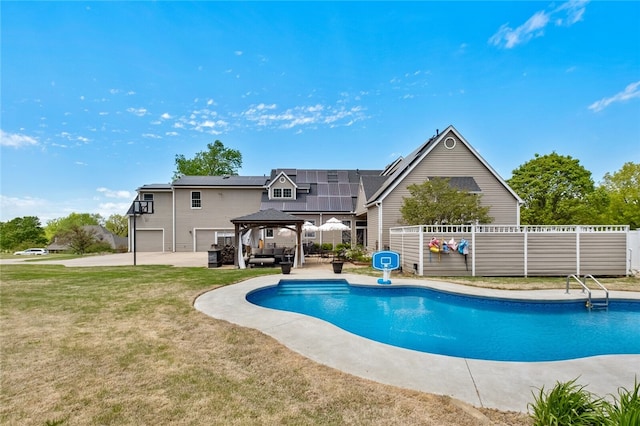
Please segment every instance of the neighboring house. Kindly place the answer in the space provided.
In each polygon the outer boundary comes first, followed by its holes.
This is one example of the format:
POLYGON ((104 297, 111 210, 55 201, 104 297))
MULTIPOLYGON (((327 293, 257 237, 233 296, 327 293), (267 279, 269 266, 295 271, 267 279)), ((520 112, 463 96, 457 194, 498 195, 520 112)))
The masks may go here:
MULTIPOLYGON (((303 239, 308 242, 340 242, 362 244, 370 251, 379 250, 389 245, 389 228, 402 224, 400 210, 404 197, 410 196, 406 186, 436 177, 451 178, 450 185, 482 195, 482 204, 490 207, 490 214, 496 224, 519 225, 519 209, 522 201, 508 185, 451 125, 421 145, 406 158, 400 158, 381 170, 285 169, 273 169, 269 176, 184 176, 169 184, 144 185, 137 189, 137 200, 154 201, 153 214, 133 215, 133 209, 129 210, 129 230, 136 229, 136 251, 206 251, 214 245, 236 245, 232 219, 262 210, 275 209, 302 218, 319 226, 333 216, 350 227, 350 231, 343 231, 338 239, 318 232, 304 234, 303 239)), ((264 229, 261 236, 266 244, 279 244, 285 238, 275 229, 264 229)), ((130 238, 130 249, 133 241, 133 232, 129 232, 130 238)))
MULTIPOLYGON (((123 251, 127 249, 128 245, 128 240, 126 237, 122 237, 112 233, 104 227, 99 225, 86 225, 81 227, 86 231, 94 234, 94 237, 97 242, 103 242, 108 244, 111 249, 123 251)), ((68 251, 69 247, 65 244, 61 244, 56 237, 54 240, 47 248, 51 253, 68 251)))

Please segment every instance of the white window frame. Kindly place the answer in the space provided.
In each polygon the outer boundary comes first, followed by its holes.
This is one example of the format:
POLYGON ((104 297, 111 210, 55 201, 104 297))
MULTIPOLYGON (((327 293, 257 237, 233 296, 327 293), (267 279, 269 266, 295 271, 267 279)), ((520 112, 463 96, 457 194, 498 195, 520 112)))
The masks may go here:
POLYGON ((202 209, 202 192, 200 191, 191 191, 191 209, 202 209), (198 199, 194 198, 194 194, 198 194, 198 199), (199 205, 194 205, 194 204, 198 204, 199 205))

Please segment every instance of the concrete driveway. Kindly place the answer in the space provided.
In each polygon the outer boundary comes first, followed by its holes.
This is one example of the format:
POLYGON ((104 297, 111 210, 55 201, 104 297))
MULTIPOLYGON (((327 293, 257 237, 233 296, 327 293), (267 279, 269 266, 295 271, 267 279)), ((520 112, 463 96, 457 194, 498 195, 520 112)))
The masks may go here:
MULTIPOLYGON (((140 253, 136 253, 136 265, 170 265, 178 267, 208 267, 208 254, 204 252, 173 253, 169 252, 144 252, 140 253)), ((116 254, 92 255, 79 258, 63 260, 43 260, 39 255, 37 261, 33 264, 60 264, 71 267, 117 266, 131 266, 134 264, 133 259, 133 253, 118 253, 116 254)), ((15 256, 15 258, 0 260, 0 264, 16 264, 33 261, 35 257, 25 257, 15 256)))

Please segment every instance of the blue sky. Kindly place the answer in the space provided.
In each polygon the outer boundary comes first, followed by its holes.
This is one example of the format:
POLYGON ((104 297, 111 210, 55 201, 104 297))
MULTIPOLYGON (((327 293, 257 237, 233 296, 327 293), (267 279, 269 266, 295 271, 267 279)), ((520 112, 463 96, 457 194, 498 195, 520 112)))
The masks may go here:
POLYGON ((513 170, 538 154, 558 153, 579 159, 597 183, 606 172, 616 172, 626 161, 640 162, 640 2, 286 2, 0 2, 1 23, 1 220, 34 215, 45 221, 75 213, 125 214, 139 185, 171 182, 177 153, 190 157, 217 139, 243 154, 242 175, 263 175, 278 167, 378 169, 408 153, 439 130, 453 124, 502 177, 508 180, 513 170))

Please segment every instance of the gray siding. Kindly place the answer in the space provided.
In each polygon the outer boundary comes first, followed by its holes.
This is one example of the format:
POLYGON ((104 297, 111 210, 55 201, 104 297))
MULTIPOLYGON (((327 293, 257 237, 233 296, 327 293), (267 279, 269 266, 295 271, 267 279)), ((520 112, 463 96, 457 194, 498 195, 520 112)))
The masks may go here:
MULTIPOLYGON (((446 137, 453 137, 456 141, 455 148, 447 149, 442 142, 436 145, 433 149, 404 179, 383 201, 384 214, 383 218, 384 230, 402 225, 400 209, 403 204, 405 197, 411 197, 407 187, 412 184, 421 184, 433 176, 459 177, 472 176, 481 189, 482 197, 481 201, 482 205, 490 207, 490 214, 495 224, 508 225, 517 224, 517 201, 484 164, 450 131, 446 137)), ((388 244, 386 237, 382 244, 388 244)))
POLYGON ((475 273, 480 276, 521 276, 525 275, 524 254, 524 234, 520 233, 509 234, 501 233, 483 233, 480 235, 476 234, 474 247, 476 266, 475 273))
POLYGON ((137 251, 162 252, 162 251, 171 252, 173 243, 172 238, 172 193, 168 192, 155 192, 147 190, 144 193, 153 193, 154 197, 154 213, 141 215, 136 218, 137 238, 137 251))
POLYGON ((206 232, 217 230, 223 231, 234 232, 234 227, 230 220, 259 210, 262 189, 216 188, 175 188, 176 210, 176 241, 175 250, 179 252, 194 251, 194 243, 193 232, 196 231, 198 235, 196 251, 203 251, 208 250, 211 244, 210 239, 206 237, 206 232), (191 209, 191 195, 192 191, 201 191, 202 209, 191 209))
POLYGON ((584 274, 599 275, 620 275, 619 271, 626 269, 627 262, 626 261, 627 251, 626 234, 622 233, 582 233, 579 235, 580 241, 580 272, 583 276, 584 274))
POLYGON ((533 234, 529 233, 527 242, 528 252, 528 268, 527 275, 532 276, 550 276, 575 274, 577 272, 576 249, 576 234, 556 233, 533 234))

